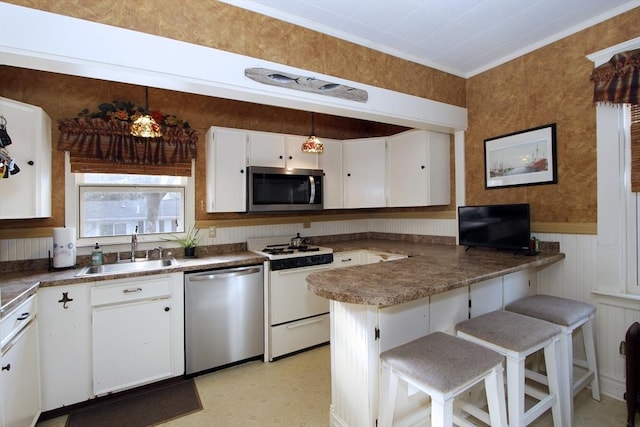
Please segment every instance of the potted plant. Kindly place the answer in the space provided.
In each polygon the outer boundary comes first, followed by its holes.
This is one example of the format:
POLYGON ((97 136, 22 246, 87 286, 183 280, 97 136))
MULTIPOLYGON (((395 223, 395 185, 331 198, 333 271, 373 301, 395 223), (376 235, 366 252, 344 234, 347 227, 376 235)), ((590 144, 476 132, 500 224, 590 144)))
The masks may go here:
POLYGON ((170 239, 165 239, 163 240, 177 242, 180 246, 184 248, 184 257, 195 257, 195 249, 199 240, 198 235, 201 229, 196 229, 194 224, 191 229, 182 236, 171 234, 172 238, 170 239))

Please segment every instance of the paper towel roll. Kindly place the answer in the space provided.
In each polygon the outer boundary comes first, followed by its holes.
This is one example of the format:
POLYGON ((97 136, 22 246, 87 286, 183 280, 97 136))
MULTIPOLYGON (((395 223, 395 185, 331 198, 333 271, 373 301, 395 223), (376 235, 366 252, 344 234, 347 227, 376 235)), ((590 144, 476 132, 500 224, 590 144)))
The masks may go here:
POLYGON ((68 228, 53 228, 53 267, 55 268, 70 267, 75 265, 76 261, 76 232, 75 228, 70 227, 68 228))

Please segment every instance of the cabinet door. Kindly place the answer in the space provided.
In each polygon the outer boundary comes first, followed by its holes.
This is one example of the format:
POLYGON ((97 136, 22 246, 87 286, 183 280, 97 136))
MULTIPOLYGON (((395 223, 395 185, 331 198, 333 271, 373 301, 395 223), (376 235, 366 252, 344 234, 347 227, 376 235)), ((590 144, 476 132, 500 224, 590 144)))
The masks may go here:
POLYGON ((319 167, 324 173, 323 184, 324 189, 323 198, 324 209, 338 209, 343 208, 343 166, 342 141, 337 140, 323 139, 324 149, 323 153, 319 157, 319 167))
POLYGON ((406 343, 419 338, 428 334, 430 329, 429 320, 429 315, 430 309, 429 298, 424 298, 401 304, 379 309, 380 348, 379 351, 382 352, 389 349, 406 343))
POLYGON ((369 138, 367 139, 348 140, 343 142, 344 178, 344 208, 350 208, 385 207, 385 170, 386 142, 384 138, 369 138))
POLYGON ((94 394, 98 395, 155 381, 172 376, 172 355, 171 318, 172 300, 165 299, 142 301, 134 303, 93 308, 93 372, 94 394))
POLYGON ((284 168, 286 164, 285 161, 285 139, 284 135, 280 134, 261 132, 249 132, 249 148, 250 152, 249 159, 250 165, 255 166, 275 167, 284 168))
POLYGON ((503 277, 501 276, 470 285, 470 314, 470 318, 476 317, 489 312, 502 309, 503 307, 503 277))
POLYGON ((6 352, 2 354, 1 361, 2 368, 1 375, 1 382, 3 402, 4 427, 21 427, 34 425, 40 413, 40 383, 39 378, 36 321, 32 321, 16 336, 6 352))
POLYGON ((503 286, 504 300, 503 302, 505 306, 516 300, 535 294, 535 288, 531 286, 532 279, 536 275, 530 270, 524 270, 503 276, 503 286))
POLYGON ((341 268, 359 265, 363 264, 363 256, 365 251, 351 251, 347 252, 334 253, 334 260, 331 268, 341 268))
POLYGON ((89 292, 90 284, 78 284, 67 286, 43 287, 38 289, 39 344, 42 394, 42 410, 47 411, 87 400, 92 396, 91 321, 91 312, 89 292))
POLYGON ((0 112, 7 122, 6 129, 13 143, 5 147, 11 157, 19 167, 20 172, 5 179, 0 179, 0 194, 2 194, 2 209, 0 209, 0 219, 38 218, 51 216, 51 121, 41 108, 5 98, 0 98, 0 112))
POLYGON ((435 295, 430 297, 430 332, 440 331, 455 334, 455 326, 456 324, 469 318, 469 288, 463 287, 435 295))
POLYGON ((388 138, 387 160, 388 164, 388 207, 437 205, 446 205, 450 203, 450 138, 449 134, 419 130, 401 133, 388 138))
POLYGON ((246 212, 246 175, 247 155, 246 151, 247 135, 245 131, 221 128, 210 128, 206 136, 206 192, 206 198, 207 212, 246 212))
POLYGON ((306 141, 307 137, 303 136, 288 135, 285 137, 286 151, 286 160, 285 164, 287 168, 300 169, 318 169, 318 163, 320 154, 316 153, 308 153, 302 152, 301 148, 302 144, 306 141))

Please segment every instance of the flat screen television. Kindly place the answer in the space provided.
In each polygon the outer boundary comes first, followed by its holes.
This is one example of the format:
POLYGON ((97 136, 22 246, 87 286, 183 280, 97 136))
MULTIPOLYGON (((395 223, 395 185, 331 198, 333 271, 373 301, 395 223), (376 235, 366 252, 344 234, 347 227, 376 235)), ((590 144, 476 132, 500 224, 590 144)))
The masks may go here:
POLYGON ((485 247, 516 251, 527 250, 530 238, 530 204, 505 204, 503 205, 463 206, 458 207, 458 220, 459 244, 468 247, 485 247))

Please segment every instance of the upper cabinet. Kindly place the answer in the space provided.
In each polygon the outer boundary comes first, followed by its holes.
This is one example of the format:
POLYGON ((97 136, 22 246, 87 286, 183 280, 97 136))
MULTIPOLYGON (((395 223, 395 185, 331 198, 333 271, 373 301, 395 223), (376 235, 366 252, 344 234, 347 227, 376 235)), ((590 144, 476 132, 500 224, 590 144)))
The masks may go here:
POLYGON ((247 132, 242 130, 211 127, 206 134, 206 202, 207 212, 246 212, 246 176, 247 154, 247 132))
POLYGON ((324 209, 338 209, 343 208, 343 168, 342 141, 322 138, 324 149, 323 154, 317 155, 319 162, 319 169, 323 170, 324 175, 323 190, 324 188, 323 199, 324 209))
POLYGON ((424 206, 431 205, 448 205, 450 201, 450 135, 442 133, 420 130, 412 130, 395 135, 388 138, 388 151, 387 155, 388 167, 388 207, 424 206))
POLYGON ((302 143, 307 139, 303 136, 288 135, 272 133, 248 131, 249 147, 249 165, 256 166, 273 167, 295 169, 317 169, 318 165, 318 154, 310 153, 303 153, 301 150, 302 143))
POLYGON ((6 121, 6 130, 11 139, 12 143, 4 148, 19 170, 17 174, 15 168, 13 174, 4 171, 0 178, 0 194, 2 194, 2 209, 0 209, 0 219, 42 218, 51 216, 51 120, 41 108, 5 98, 0 98, 0 114, 6 121))
POLYGON ((386 142, 385 138, 367 138, 365 139, 356 139, 343 141, 343 174, 344 208, 362 208, 385 207, 385 172, 386 142))

